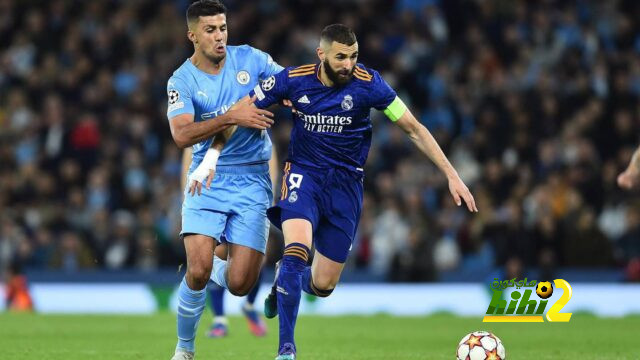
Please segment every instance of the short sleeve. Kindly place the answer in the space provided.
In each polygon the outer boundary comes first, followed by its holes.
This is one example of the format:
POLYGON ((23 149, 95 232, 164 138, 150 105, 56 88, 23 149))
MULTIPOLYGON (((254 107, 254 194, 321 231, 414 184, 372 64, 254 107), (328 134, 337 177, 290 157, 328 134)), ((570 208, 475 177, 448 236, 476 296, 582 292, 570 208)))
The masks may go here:
POLYGON ((249 96, 252 98, 255 94, 257 98, 255 104, 258 108, 266 108, 275 103, 279 102, 280 100, 288 98, 287 93, 288 80, 287 71, 285 70, 269 77, 258 85, 250 92, 249 96))
POLYGON ((284 68, 274 61, 271 56, 267 53, 255 48, 251 48, 254 56, 257 60, 258 67, 259 71, 259 80, 263 81, 264 80, 282 71, 284 68))
POLYGON ((378 110, 385 110, 395 99, 397 95, 396 93, 389 85, 380 75, 377 71, 369 70, 373 73, 372 82, 372 91, 371 96, 372 102, 371 106, 378 110))
POLYGON ((190 114, 194 114, 194 109, 191 96, 191 92, 186 83, 178 77, 172 75, 167 84, 168 107, 167 108, 167 118, 170 119, 176 116, 187 113, 190 114))

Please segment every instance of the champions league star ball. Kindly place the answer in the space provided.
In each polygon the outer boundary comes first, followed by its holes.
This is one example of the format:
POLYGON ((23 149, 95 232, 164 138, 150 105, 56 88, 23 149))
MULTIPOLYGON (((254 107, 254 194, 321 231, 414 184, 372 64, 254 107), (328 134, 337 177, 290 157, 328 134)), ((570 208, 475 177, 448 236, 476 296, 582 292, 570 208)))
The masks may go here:
POLYGON ((457 349, 456 356, 456 360, 502 360, 506 359, 506 354, 505 349, 500 339, 492 333, 484 331, 476 331, 465 336, 460 342, 457 349))

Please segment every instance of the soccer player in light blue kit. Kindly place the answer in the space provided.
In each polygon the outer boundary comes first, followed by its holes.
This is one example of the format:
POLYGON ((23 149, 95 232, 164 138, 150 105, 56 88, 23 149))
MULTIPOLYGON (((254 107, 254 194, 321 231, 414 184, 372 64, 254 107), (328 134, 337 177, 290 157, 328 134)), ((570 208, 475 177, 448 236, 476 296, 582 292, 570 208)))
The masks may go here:
POLYGON ((204 160, 214 158, 217 167, 214 181, 207 188, 198 187, 198 197, 186 190, 182 210, 182 231, 187 257, 187 272, 177 291, 179 300, 177 320, 178 343, 172 360, 193 360, 195 348, 194 343, 198 322, 205 307, 207 282, 212 279, 235 295, 240 296, 247 294, 255 284, 264 257, 269 225, 265 212, 272 202, 272 188, 267 163, 271 155, 271 142, 266 130, 272 123, 273 114, 252 105, 252 99, 241 99, 262 79, 268 78, 282 70, 267 54, 248 46, 227 46, 226 10, 220 2, 201 0, 190 5, 187 11, 188 39, 194 43, 194 54, 178 68, 168 82, 168 105, 167 114, 173 139, 180 148, 192 146, 193 155, 188 184, 200 183, 213 169, 198 173, 193 170, 204 160), (237 128, 221 153, 210 151, 211 138, 230 128, 237 128), (213 265, 216 243, 224 232, 228 242, 228 261, 217 259, 213 265))
POLYGON ((294 333, 302 290, 317 297, 327 297, 332 293, 339 279, 353 242, 362 209, 363 189, 363 170, 371 144, 372 126, 370 115, 371 108, 382 110, 389 119, 402 129, 420 150, 435 163, 447 178, 450 193, 458 206, 464 201, 469 211, 477 212, 474 198, 427 129, 418 122, 393 90, 376 71, 357 63, 358 44, 354 33, 345 25, 333 24, 323 30, 317 52, 320 62, 286 69, 256 86, 249 95, 257 95, 256 107, 264 108, 284 99, 291 99, 296 109, 282 187, 282 196, 277 205, 269 209, 268 216, 272 223, 284 232, 285 248, 272 291, 265 303, 265 316, 272 317, 279 315, 279 344, 277 360, 294 360, 297 352, 294 333), (312 266, 307 265, 312 244, 316 246, 312 266))
MULTIPOLYGON (((224 297, 226 290, 218 285, 211 279, 206 286, 213 315, 213 320, 207 334, 208 338, 218 338, 227 337, 229 330, 228 320, 225 315, 224 301, 224 297)), ((242 305, 241 310, 246 319, 250 332, 257 337, 265 336, 267 329, 266 324, 254 306, 255 301, 259 290, 262 277, 261 271, 253 288, 246 296, 246 300, 242 305)), ((187 188, 187 178, 192 160, 192 149, 190 147, 183 149, 181 179, 181 189, 187 188)), ((269 162, 269 170, 272 184, 276 183, 279 169, 275 147, 272 147, 272 156, 269 162)), ((216 256, 226 259, 228 248, 223 238, 222 245, 218 245, 215 250, 216 256)))

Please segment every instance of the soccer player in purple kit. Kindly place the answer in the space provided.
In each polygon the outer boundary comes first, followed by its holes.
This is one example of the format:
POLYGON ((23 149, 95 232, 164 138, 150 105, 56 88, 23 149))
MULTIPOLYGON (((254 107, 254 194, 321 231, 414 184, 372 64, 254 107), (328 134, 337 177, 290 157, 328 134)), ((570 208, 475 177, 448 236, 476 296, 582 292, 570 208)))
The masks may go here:
POLYGON ((458 206, 464 201, 469 211, 478 212, 473 196, 428 130, 418 122, 394 91, 377 72, 358 63, 358 43, 352 30, 342 24, 334 24, 326 27, 322 32, 317 53, 321 63, 287 68, 256 86, 249 96, 257 96, 255 106, 265 108, 284 99, 291 99, 296 110, 293 115, 294 124, 291 135, 280 201, 268 211, 269 220, 284 232, 285 248, 272 291, 265 301, 265 315, 270 318, 279 315, 279 346, 277 360, 295 359, 296 351, 294 332, 302 291, 320 297, 329 297, 338 282, 355 235, 361 212, 363 197, 363 169, 371 143, 372 125, 369 115, 371 108, 383 111, 388 118, 402 129, 420 150, 431 159, 446 176, 450 193, 458 206), (307 265, 312 244, 316 246, 312 266, 307 265))

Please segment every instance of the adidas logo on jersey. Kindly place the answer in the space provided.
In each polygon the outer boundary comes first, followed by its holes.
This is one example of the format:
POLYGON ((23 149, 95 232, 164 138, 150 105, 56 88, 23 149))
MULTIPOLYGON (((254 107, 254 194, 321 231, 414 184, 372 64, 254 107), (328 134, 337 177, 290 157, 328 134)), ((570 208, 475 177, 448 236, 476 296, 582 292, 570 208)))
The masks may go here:
POLYGON ((289 295, 287 291, 283 288, 279 286, 277 286, 276 289, 276 291, 282 293, 284 295, 289 295))
POLYGON ((303 95, 298 101, 300 103, 307 104, 311 103, 310 102, 307 96, 305 95, 303 95))

